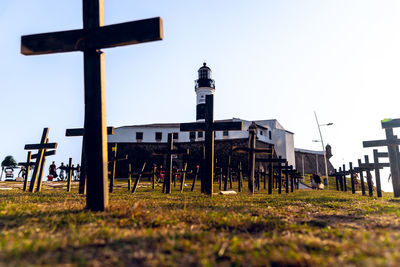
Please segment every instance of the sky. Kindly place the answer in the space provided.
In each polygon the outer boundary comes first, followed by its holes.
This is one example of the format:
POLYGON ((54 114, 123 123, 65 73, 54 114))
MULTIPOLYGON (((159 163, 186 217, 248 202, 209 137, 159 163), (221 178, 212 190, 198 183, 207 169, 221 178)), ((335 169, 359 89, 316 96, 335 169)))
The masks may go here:
MULTIPOLYGON (((107 124, 114 127, 159 122, 183 122, 195 120, 195 102, 194 81, 197 77, 197 71, 204 61, 211 67, 216 84, 215 101, 215 119, 243 118, 247 120, 276 119, 288 130, 295 133, 295 147, 321 151, 321 144, 311 140, 320 139, 314 115, 316 111, 320 124, 334 123, 321 128, 324 141, 332 146, 332 162, 336 168, 369 154, 372 158, 372 149, 364 149, 361 141, 381 139, 385 137, 379 121, 385 118, 399 118, 400 58, 400 1, 394 0, 306 0, 302 1, 290 0, 269 1, 207 0, 200 1, 156 0, 105 0, 105 25, 161 16, 164 23, 164 40, 160 41, 104 50, 106 59, 106 96, 107 124)), ((26 161, 25 143, 39 143, 44 126, 50 128, 49 140, 58 143, 57 155, 47 161, 66 162, 70 156, 76 161, 80 159, 81 137, 65 137, 65 128, 83 127, 83 58, 81 52, 34 56, 20 55, 20 39, 22 35, 82 28, 82 1, 74 0, 0 0, 0 59, 2 130, 0 134, 0 159, 12 154, 18 161, 26 161)), ((386 181, 389 171, 383 171, 383 190, 390 190, 391 186, 386 181)))

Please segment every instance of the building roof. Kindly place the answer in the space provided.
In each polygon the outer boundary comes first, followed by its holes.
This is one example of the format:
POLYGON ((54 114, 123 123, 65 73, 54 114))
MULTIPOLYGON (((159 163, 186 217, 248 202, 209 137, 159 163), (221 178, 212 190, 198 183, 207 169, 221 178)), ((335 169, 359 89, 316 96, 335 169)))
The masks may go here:
POLYGON ((295 152, 306 153, 312 154, 316 154, 323 155, 324 153, 323 151, 319 151, 309 150, 305 149, 295 148, 295 152))
MULTIPOLYGON (((294 134, 294 133, 284 129, 282 125, 275 119, 272 119, 268 120, 258 120, 254 121, 259 128, 267 130, 268 129, 276 129, 283 130, 289 133, 294 134)), ((115 128, 180 128, 180 123, 153 123, 151 124, 133 125, 117 127, 115 128)), ((245 120, 238 118, 233 118, 231 119, 215 120, 215 122, 237 122, 239 121, 247 123, 250 125, 252 121, 245 120)))

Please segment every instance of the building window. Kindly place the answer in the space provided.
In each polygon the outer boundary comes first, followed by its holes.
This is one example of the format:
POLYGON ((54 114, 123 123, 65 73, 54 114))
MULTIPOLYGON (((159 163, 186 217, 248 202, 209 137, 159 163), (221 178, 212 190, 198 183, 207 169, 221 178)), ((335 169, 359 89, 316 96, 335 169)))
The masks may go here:
POLYGON ((179 134, 177 133, 173 133, 173 138, 174 140, 178 140, 179 136, 179 134))
POLYGON ((201 132, 198 132, 198 138, 203 138, 203 131, 199 131, 201 132))
POLYGON ((162 139, 162 132, 157 132, 156 131, 155 136, 156 141, 161 141, 162 139))
POLYGON ((261 129, 260 134, 261 135, 263 135, 263 131, 261 129))
POLYGON ((269 131, 269 139, 272 139, 272 131, 269 131))
POLYGON ((136 140, 143 140, 143 132, 136 132, 136 140))
POLYGON ((194 141, 196 137, 196 132, 190 132, 190 136, 189 137, 191 141, 194 141))
POLYGON ((224 130, 223 132, 223 136, 226 137, 230 136, 229 135, 229 131, 228 130, 224 130))

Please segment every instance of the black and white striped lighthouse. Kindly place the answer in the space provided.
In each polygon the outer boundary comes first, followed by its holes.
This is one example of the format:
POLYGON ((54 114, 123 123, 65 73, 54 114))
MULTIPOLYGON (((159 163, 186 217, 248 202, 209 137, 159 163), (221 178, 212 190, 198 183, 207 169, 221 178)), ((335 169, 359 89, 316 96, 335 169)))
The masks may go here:
POLYGON ((203 63, 203 65, 198 71, 198 78, 195 82, 196 102, 196 120, 199 121, 203 121, 205 118, 205 105, 206 95, 214 94, 215 90, 215 83, 212 77, 211 73, 212 73, 211 69, 207 66, 206 67, 206 63, 203 63))

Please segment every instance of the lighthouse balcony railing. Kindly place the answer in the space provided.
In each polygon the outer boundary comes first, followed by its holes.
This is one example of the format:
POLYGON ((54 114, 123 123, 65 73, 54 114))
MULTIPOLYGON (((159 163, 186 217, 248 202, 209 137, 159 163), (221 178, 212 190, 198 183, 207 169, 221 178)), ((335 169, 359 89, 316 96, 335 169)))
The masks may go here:
POLYGON ((196 80, 195 83, 195 89, 202 87, 210 87, 214 89, 215 89, 215 84, 214 80, 210 79, 202 79, 200 80, 196 80))

